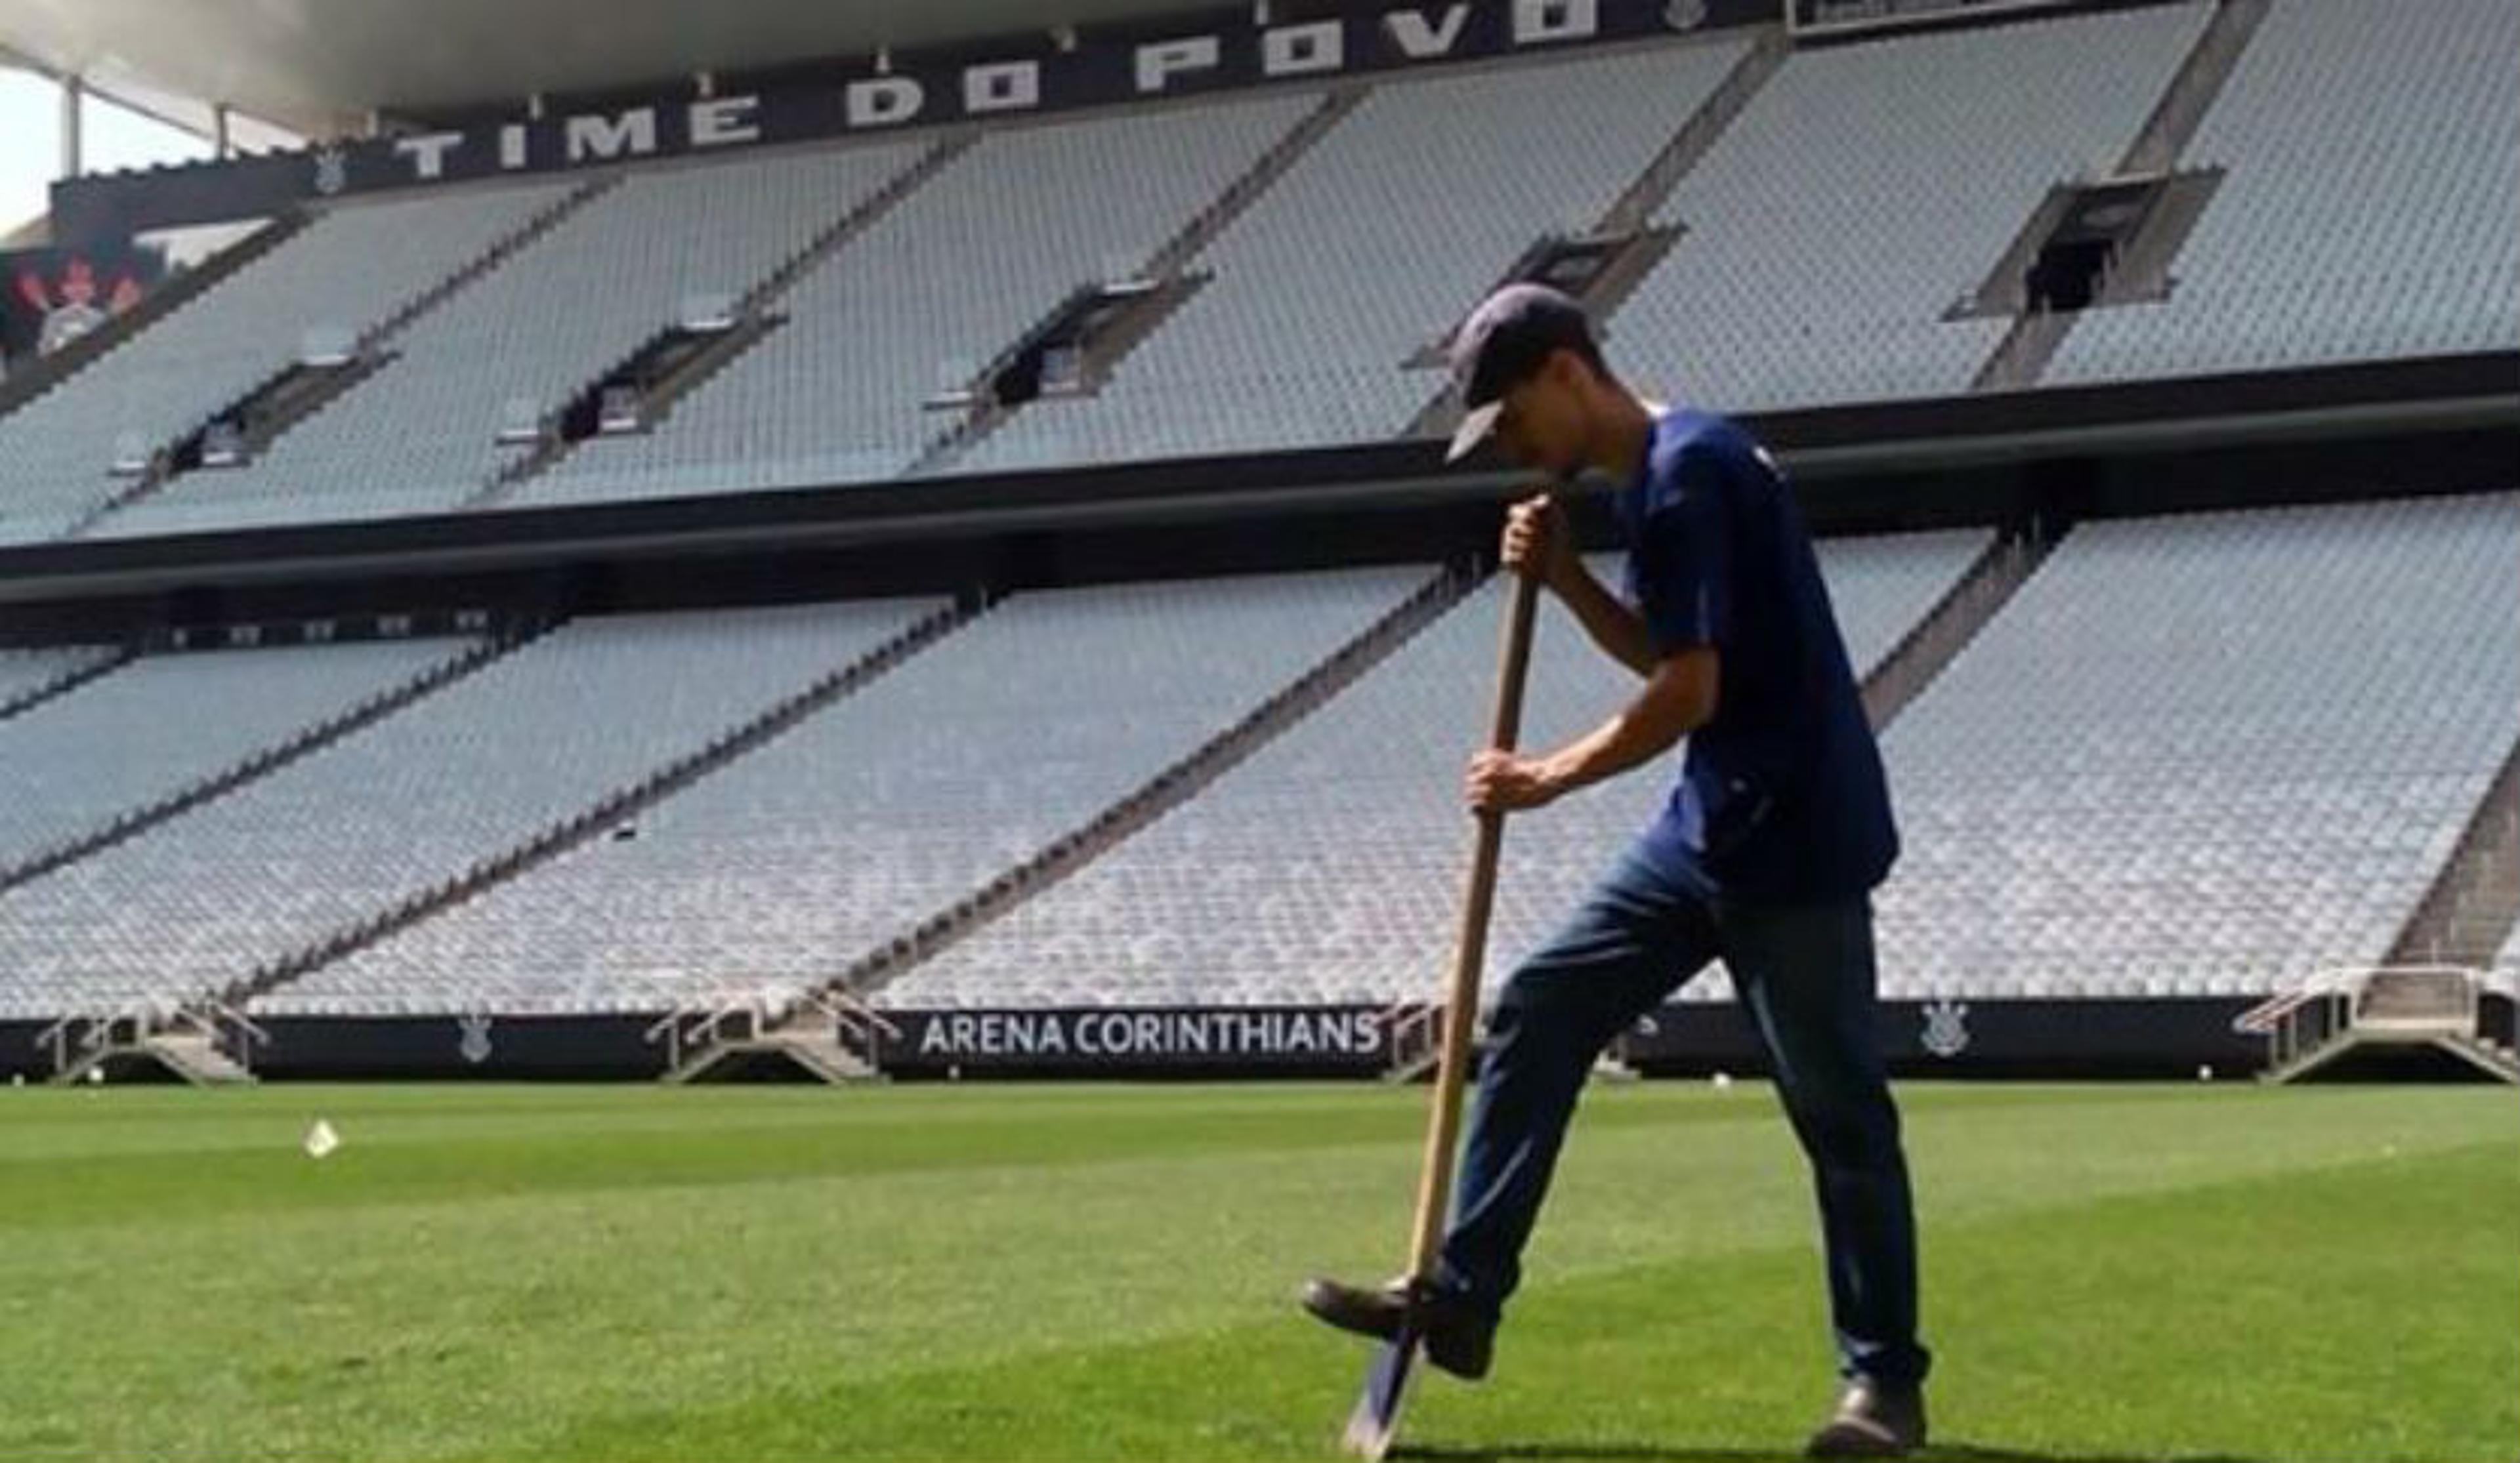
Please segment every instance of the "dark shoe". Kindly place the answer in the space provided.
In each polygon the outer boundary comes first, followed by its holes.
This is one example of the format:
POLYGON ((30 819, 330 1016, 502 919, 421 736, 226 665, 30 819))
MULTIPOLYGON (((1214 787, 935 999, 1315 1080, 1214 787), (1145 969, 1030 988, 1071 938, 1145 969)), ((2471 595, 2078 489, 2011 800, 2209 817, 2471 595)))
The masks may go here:
POLYGON ((1806 1448, 1807 1457, 1895 1457, 1924 1444, 1927 1434, 1926 1414, 1920 1388, 1893 1389, 1860 1378, 1845 1390, 1830 1420, 1811 1437, 1806 1448))
POLYGON ((1300 1302, 1307 1311, 1328 1324, 1353 1333, 1388 1342, 1398 1335, 1414 1308, 1426 1356, 1436 1367, 1464 1380, 1478 1380, 1490 1370, 1496 1322, 1455 1297, 1413 1288, 1409 1280, 1394 1280, 1377 1289, 1359 1288, 1317 1277, 1305 1283, 1300 1302))

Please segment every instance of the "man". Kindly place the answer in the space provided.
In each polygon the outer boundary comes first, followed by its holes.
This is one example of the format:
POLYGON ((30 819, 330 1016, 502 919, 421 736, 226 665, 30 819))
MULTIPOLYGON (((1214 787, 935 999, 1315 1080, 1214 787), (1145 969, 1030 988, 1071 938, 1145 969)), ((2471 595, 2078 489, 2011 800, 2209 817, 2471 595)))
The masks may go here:
POLYGON ((1457 460, 1491 433, 1507 457, 1564 485, 1589 467, 1620 484, 1614 506, 1629 551, 1626 600, 1610 596, 1580 562, 1560 509, 1545 495, 1514 505, 1503 540, 1505 565, 1552 591, 1599 648, 1644 681, 1637 699, 1585 737, 1540 756, 1482 750, 1469 762, 1465 796, 1475 810, 1523 811, 1644 764, 1688 737, 1683 778, 1665 810, 1561 930, 1515 970, 1497 998, 1442 1259, 1427 1290, 1311 1282, 1303 1304, 1324 1321, 1388 1339, 1415 1304, 1431 1362, 1465 1379, 1480 1378, 1581 1086, 1602 1045, 1719 956, 1771 1060, 1785 1110, 1813 1167, 1844 1389, 1835 1412, 1808 1443, 1812 1456, 1895 1455, 1924 1442, 1927 1352, 1917 1340, 1913 1220, 1899 1124, 1874 1036, 1875 976, 1868 897, 1898 852, 1883 772, 1809 540, 1774 461, 1736 425, 1701 412, 1649 406, 1609 373, 1578 304, 1541 286, 1511 286, 1485 300, 1458 334, 1452 361, 1468 410, 1450 451, 1457 460))

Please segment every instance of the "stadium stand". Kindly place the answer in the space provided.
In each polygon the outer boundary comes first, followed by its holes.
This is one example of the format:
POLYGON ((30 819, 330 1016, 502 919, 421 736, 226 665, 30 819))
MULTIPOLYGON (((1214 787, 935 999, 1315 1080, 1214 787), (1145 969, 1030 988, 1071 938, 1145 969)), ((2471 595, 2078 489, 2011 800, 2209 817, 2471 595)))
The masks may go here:
POLYGON ((1795 54, 1666 203, 1661 220, 1688 231, 1611 321, 1608 342, 1615 364, 1706 406, 1732 411, 1963 392, 2005 330, 2003 319, 1943 319, 1994 267, 2051 185, 2103 176, 2130 142, 2210 14, 2210 5, 2183 3, 1795 54))
POLYGON ((2177 288, 2168 301, 2088 313, 2069 337, 2046 378, 2060 381, 2154 377, 2515 347, 2520 344, 2520 244, 2511 228, 2520 200, 2520 75, 2508 62, 2520 49, 2520 10, 2503 0, 2444 0, 2413 7, 2373 6, 2355 0, 2285 0, 2273 6, 2189 149, 2189 165, 2227 167, 2228 175, 2176 263, 2177 288))
POLYGON ((255 1009, 276 1015, 442 1010, 475 1003, 506 1011, 601 1009, 644 997, 650 1009, 725 988, 808 985, 1076 828, 1400 605, 1431 576, 1416 567, 1061 591, 1012 597, 852 697, 641 815, 634 837, 600 840, 259 999, 255 1009))
POLYGON ((245 468, 192 473, 167 493, 111 520, 104 531, 122 536, 318 517, 351 518, 452 510, 485 488, 515 448, 497 440, 510 402, 530 402, 536 415, 552 414, 648 337, 677 322, 680 305, 694 295, 734 296, 803 247, 830 222, 844 215, 916 155, 909 146, 836 150, 633 173, 497 271, 394 337, 394 362, 358 390, 281 436, 266 455, 245 468))
POLYGON ((1090 399, 1035 401, 956 466, 988 470, 1372 440, 1400 432, 1445 382, 1441 372, 1404 369, 1412 355, 1438 341, 1542 233, 1585 234, 1738 61, 1748 43, 1660 44, 1616 58, 1381 85, 1190 267, 1213 278, 1090 399))
MULTIPOLYGON (((1467 822, 1459 805, 1459 776, 1487 695, 1504 590, 1500 581, 1452 609, 1362 681, 1159 822, 883 989, 878 999, 893 1006, 1387 1002, 1437 991, 1453 935, 1467 822)), ((1647 821, 1669 790, 1669 776, 1647 768, 1515 821, 1505 843, 1489 975, 1501 979, 1511 956, 1543 936, 1589 881, 1647 821)), ((1856 665, 1876 663, 1984 551, 1985 535, 1966 532, 1823 544, 1823 561, 1856 665)), ((1524 740, 1535 745, 1589 730, 1633 691, 1634 680, 1589 646, 1568 618, 1550 610, 1535 640, 1524 740)), ((1705 999, 1722 984, 1711 977, 1692 988, 1705 999)))
POLYGON ((44 698, 68 680, 88 671, 113 652, 95 645, 0 649, 0 714, 6 714, 44 698))
MULTIPOLYGON (((14 976, 0 998, 11 1013, 54 1013, 228 988, 257 969, 409 900, 456 886, 488 862, 682 758, 721 743, 739 728, 901 635, 934 605, 889 600, 820 606, 577 621, 551 632, 387 718, 161 826, 0 895, 0 966, 14 976)), ((170 702, 160 714, 179 718, 191 708, 170 702)))
MULTIPOLYGON (((1187 261, 1204 278, 1089 396, 1034 399, 938 464, 927 459, 960 419, 928 404, 999 356, 1078 287, 1139 275, 1325 103, 1321 90, 1285 89, 1137 114, 989 127, 778 296, 779 325, 641 432, 590 437, 496 501, 521 507, 888 479, 909 470, 995 470, 1377 440, 1408 428, 1443 382, 1409 363, 1537 239, 1585 232, 1717 90, 1751 43, 1721 37, 1374 83, 1187 261)), ((1610 320, 1612 357, 1640 379, 1727 411, 1963 392, 2008 327, 2002 317, 1943 318, 1982 283, 2053 184, 2095 180, 2115 167, 2214 11, 2198 0, 1794 52, 1679 183, 1652 221, 1684 232, 1610 320)), ((2520 345, 2520 249, 2509 238, 2520 139, 2509 55, 2520 22, 2501 0, 2445 0, 2403 22, 2357 0, 2287 0, 2244 50, 2184 159, 2228 173, 2178 259, 2170 300, 2085 312, 2046 375, 2067 382, 2520 345), (2316 105, 2343 75, 2387 105, 2348 112, 2316 105)), ((608 192, 382 342, 394 359, 238 467, 190 471, 88 530, 106 537, 445 510, 473 502, 529 449, 495 440, 516 402, 548 418, 671 321, 686 296, 740 295, 918 158, 921 143, 891 142, 620 170, 608 192)), ((55 538, 113 496, 116 445, 158 451, 290 360, 306 326, 371 324, 562 198, 557 187, 502 185, 323 209, 312 228, 0 425, 0 543, 55 538)))
POLYGON ((37 399, 0 419, 0 545, 59 537, 111 499, 124 483, 111 469, 128 452, 146 458, 201 425, 215 411, 295 361, 309 330, 361 330, 382 321, 401 303, 424 293, 559 202, 566 191, 549 186, 521 186, 331 209, 270 253, 37 399))
POLYGON ((1302 117, 1319 97, 1302 93, 1144 115, 1084 120, 991 133, 866 233, 803 280, 780 303, 788 323, 680 405, 653 434, 593 440, 508 501, 520 505, 885 479, 903 472, 955 419, 923 405, 943 386, 957 387, 1078 286, 1127 276, 1302 117))
POLYGON ((98 830, 289 740, 292 735, 392 693, 470 648, 471 641, 374 642, 273 649, 226 649, 143 656, 67 696, 0 725, 0 766, 32 770, 35 776, 13 777, 11 794, 0 802, 0 878, 52 847, 98 830))
POLYGON ((1905 864, 1878 898, 1884 970, 1922 990, 2002 996, 2261 994, 2325 966, 2381 960, 2520 732, 2520 498, 2496 496, 2093 523, 2075 530, 1997 619, 1888 732, 1884 743, 1906 833, 1905 864))

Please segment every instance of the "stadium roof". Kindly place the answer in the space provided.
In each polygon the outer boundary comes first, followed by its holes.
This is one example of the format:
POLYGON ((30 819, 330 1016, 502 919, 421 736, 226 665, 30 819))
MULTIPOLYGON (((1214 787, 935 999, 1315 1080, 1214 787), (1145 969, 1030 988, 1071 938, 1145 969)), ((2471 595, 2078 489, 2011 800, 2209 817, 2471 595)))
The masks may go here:
POLYGON ((224 103, 317 136, 372 110, 424 111, 491 103, 534 93, 593 90, 709 68, 731 68, 826 56, 864 55, 882 45, 911 46, 1183 11, 1184 0, 1060 0, 1049 6, 1015 0, 0 0, 0 46, 54 73, 83 75, 102 85, 224 103))

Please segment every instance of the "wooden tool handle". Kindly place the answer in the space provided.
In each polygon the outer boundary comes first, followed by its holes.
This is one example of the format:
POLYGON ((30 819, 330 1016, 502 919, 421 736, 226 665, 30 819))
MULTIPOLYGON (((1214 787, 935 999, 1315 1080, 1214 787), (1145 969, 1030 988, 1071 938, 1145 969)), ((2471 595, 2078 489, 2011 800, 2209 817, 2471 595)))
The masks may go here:
MULTIPOLYGON (((1441 1242, 1447 1198, 1451 1189, 1472 1032, 1477 1017, 1483 965, 1504 824, 1503 814, 1489 811, 1476 816, 1476 839, 1463 901, 1459 940, 1444 1012, 1441 1050, 1421 1170, 1409 1272, 1415 1280, 1430 1278, 1441 1242)), ((1537 599, 1537 583, 1515 574, 1501 640, 1489 747, 1512 751, 1518 734, 1537 599)))

